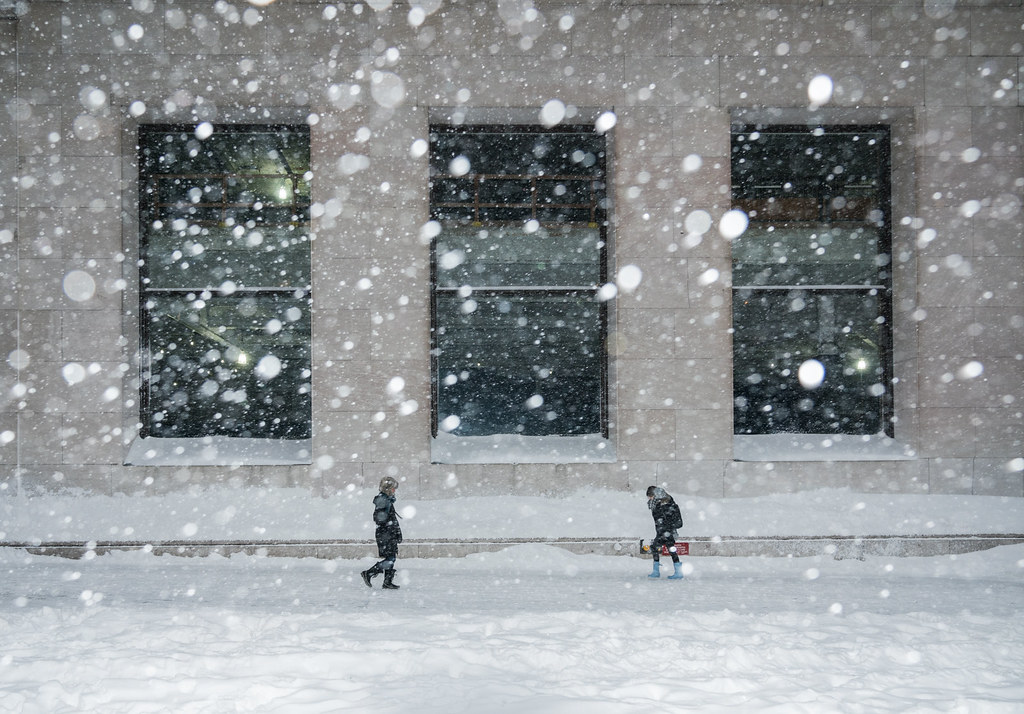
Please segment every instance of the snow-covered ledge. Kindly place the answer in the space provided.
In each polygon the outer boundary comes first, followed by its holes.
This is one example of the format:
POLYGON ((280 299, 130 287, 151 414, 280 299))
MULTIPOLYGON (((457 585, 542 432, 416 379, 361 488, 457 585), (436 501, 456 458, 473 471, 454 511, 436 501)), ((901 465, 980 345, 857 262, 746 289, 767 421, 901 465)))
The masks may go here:
POLYGON ((783 433, 764 435, 734 435, 733 440, 733 459, 739 461, 881 461, 916 459, 916 453, 909 446, 883 434, 866 435, 804 434, 783 433))
POLYGON ((433 463, 461 464, 590 463, 606 463, 615 461, 615 451, 612 441, 597 434, 570 436, 526 436, 503 434, 483 436, 458 436, 440 431, 431 442, 431 459, 433 463))
POLYGON ((136 438, 131 445, 125 461, 125 465, 150 466, 180 466, 295 465, 311 463, 312 443, 310 439, 300 440, 245 438, 237 438, 221 436, 209 436, 196 438, 136 438))

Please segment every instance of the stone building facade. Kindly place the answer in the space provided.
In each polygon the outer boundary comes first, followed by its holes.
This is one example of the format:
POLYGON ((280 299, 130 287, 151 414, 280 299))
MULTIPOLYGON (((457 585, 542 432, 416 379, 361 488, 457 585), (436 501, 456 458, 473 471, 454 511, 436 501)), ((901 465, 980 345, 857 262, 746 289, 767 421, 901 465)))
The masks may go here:
POLYGON ((322 497, 396 476, 406 498, 567 493, 586 485, 625 490, 661 483, 674 493, 723 498, 844 486, 856 491, 1024 496, 1024 189, 1022 60, 1024 11, 1019 0, 643 1, 350 1, 33 0, 0 3, 0 350, 0 487, 7 496, 73 489, 102 494, 157 494, 195 487, 297 487, 322 497), (185 284, 183 262, 193 250, 192 276, 218 240, 265 258, 279 229, 292 237, 277 253, 298 275, 251 299, 260 309, 292 300, 252 338, 267 351, 248 390, 227 387, 244 356, 201 311, 265 287, 257 278, 185 284), (193 187, 165 177, 191 175, 186 155, 224 134, 230 154, 237 127, 298 137, 309 163, 278 168, 286 227, 260 229, 277 197, 238 187, 242 169, 212 169, 193 187), (232 427, 224 414, 281 378, 281 335, 293 341, 285 403, 267 395, 260 428, 297 409, 299 431, 232 427), (539 135, 551 147, 574 130, 588 148, 515 166, 483 170, 539 135), (184 323, 224 364, 199 379, 169 327, 184 323), (194 396, 209 388, 214 416, 188 411, 168 426, 189 393, 154 388, 160 359, 174 385, 192 375, 194 396), (526 326, 534 317, 553 364, 516 355, 524 334, 502 331, 509 309, 526 326), (474 383, 474 367, 445 366, 449 349, 464 363, 474 349, 519 378, 474 383), (567 324, 597 346, 563 370, 575 340, 550 336, 567 324), (173 147, 174 159, 147 159, 148 142, 173 147), (469 414, 511 414, 504 424, 473 422, 469 414), (201 223, 198 211, 249 210, 201 223), (513 256, 473 264, 473 250, 513 256), (804 329, 812 348, 778 337, 804 329), (521 198, 487 203, 488 188, 521 198), (857 353, 848 337, 863 328, 865 349, 857 353), (785 317, 814 306, 811 322, 785 317), (784 418, 774 400, 794 396, 784 418), (857 242, 844 257, 834 241, 857 242))

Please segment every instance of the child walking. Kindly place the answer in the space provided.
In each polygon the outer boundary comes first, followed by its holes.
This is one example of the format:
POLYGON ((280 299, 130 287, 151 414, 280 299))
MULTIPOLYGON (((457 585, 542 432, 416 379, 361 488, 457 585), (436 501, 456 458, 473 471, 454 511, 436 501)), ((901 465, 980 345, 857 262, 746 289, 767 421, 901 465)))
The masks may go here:
POLYGON ((656 535, 651 544, 651 552, 653 556, 653 570, 649 578, 660 578, 660 552, 663 545, 667 547, 673 563, 674 573, 667 578, 672 580, 683 579, 681 564, 675 546, 677 531, 683 524, 679 508, 672 497, 663 488, 651 486, 647 489, 648 507, 651 510, 656 529, 656 535))
POLYGON ((383 559, 360 574, 367 587, 372 587, 372 579, 379 574, 384 573, 383 589, 399 589, 398 585, 394 584, 395 566, 399 544, 403 539, 399 518, 394 506, 396 498, 395 493, 399 483, 393 477, 384 477, 379 484, 380 493, 374 497, 373 519, 376 525, 375 535, 379 557, 383 559))

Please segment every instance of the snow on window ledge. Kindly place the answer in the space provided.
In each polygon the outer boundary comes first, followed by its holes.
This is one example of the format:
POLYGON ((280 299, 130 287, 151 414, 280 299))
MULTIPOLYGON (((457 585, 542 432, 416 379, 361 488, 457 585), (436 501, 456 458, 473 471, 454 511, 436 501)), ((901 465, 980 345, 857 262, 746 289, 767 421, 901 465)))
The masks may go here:
POLYGON ((312 442, 309 438, 304 440, 241 438, 221 436, 209 436, 196 438, 136 438, 131 445, 125 461, 125 465, 150 466, 197 466, 278 465, 311 464, 312 442))
POLYGON ((785 433, 764 435, 733 435, 733 458, 737 461, 873 461, 912 460, 916 458, 916 452, 907 445, 883 434, 866 435, 804 434, 785 433))
POLYGON ((432 463, 455 464, 513 464, 536 463, 609 463, 615 461, 615 451, 612 442, 598 434, 571 436, 526 436, 503 434, 470 437, 456 436, 448 433, 440 432, 431 442, 431 459, 432 463))

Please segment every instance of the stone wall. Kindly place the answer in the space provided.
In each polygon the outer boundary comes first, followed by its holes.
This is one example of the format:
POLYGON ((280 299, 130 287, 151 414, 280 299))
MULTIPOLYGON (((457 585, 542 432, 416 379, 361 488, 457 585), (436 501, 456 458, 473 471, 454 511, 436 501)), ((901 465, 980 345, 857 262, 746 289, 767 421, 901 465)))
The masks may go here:
POLYGON ((35 1, 15 4, 0 27, 0 279, 7 288, 0 297, 0 485, 8 495, 76 488, 93 493, 158 493, 198 486, 299 487, 324 496, 396 474, 408 498, 442 498, 460 494, 563 493, 588 484, 624 490, 663 482, 672 492, 717 497, 844 486, 855 490, 1024 496, 1024 262, 1022 57, 1024 13, 1019 0, 963 2, 545 2, 286 2, 259 7, 245 2, 35 1), (638 290, 616 300, 609 339, 615 464, 430 464, 429 249, 419 238, 428 214, 426 157, 409 153, 414 140, 426 138, 430 111, 505 107, 535 111, 553 99, 572 107, 613 111, 613 266, 637 265, 645 276, 638 290), (138 422, 136 129, 149 121, 309 121, 314 169, 313 326, 314 451, 311 465, 208 467, 123 465, 138 422), (894 313, 897 437, 908 453, 901 459, 736 462, 732 460, 730 244, 710 233, 696 246, 683 240, 685 216, 699 208, 717 218, 730 207, 729 121, 736 114, 808 116, 808 82, 820 74, 833 79, 833 97, 815 111, 832 122, 874 120, 894 127, 894 313), (403 415, 386 385, 398 375, 420 409, 403 415))

